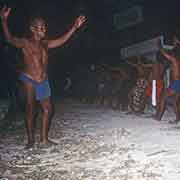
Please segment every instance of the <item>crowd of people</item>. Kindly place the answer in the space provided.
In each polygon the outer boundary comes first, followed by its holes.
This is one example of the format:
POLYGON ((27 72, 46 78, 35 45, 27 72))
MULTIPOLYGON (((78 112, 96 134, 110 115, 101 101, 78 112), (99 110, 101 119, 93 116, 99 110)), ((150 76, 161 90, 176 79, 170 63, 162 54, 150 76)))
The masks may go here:
MULTIPOLYGON (((174 123, 178 123, 180 120, 180 67, 179 63, 180 43, 176 37, 176 42, 173 49, 171 51, 163 49, 163 47, 160 47, 155 60, 150 60, 142 56, 131 57, 124 62, 126 65, 126 69, 123 64, 120 67, 103 64, 97 65, 95 69, 92 72, 92 74, 96 73, 91 83, 90 81, 83 82, 83 86, 81 88, 81 92, 83 92, 83 87, 86 93, 81 93, 81 98, 83 102, 104 105, 111 107, 114 109, 125 110, 129 110, 135 113, 143 113, 148 104, 150 104, 155 108, 156 112, 153 119, 160 121, 166 108, 166 105, 169 99, 172 103, 175 111, 176 117, 175 121, 171 121, 174 123), (171 73, 170 80, 170 87, 165 84, 166 69, 170 69, 171 73), (94 86, 94 91, 90 88, 88 88, 92 90, 88 93, 86 90, 87 87, 91 87, 94 86), (153 92, 155 89, 155 93, 153 92)), ((83 76, 86 78, 85 73, 83 76)))

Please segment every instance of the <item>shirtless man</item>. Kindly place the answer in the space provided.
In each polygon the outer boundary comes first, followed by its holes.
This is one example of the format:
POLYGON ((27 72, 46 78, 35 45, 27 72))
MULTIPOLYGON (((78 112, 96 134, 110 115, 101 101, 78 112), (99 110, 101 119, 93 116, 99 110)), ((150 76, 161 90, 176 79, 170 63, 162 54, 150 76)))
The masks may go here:
POLYGON ((160 50, 163 56, 170 62, 171 72, 171 82, 169 88, 166 89, 162 95, 160 100, 159 107, 158 107, 155 119, 159 121, 160 121, 164 112, 165 108, 165 102, 167 98, 168 97, 173 96, 175 97, 174 102, 174 107, 176 115, 176 119, 175 122, 177 123, 180 119, 179 105, 180 85, 180 56, 178 51, 180 50, 180 49, 176 52, 174 52, 171 54, 166 52, 166 51, 162 49, 160 50))
POLYGON ((43 112, 42 117, 42 124, 40 136, 40 140, 43 145, 53 144, 53 141, 49 141, 48 135, 50 120, 52 113, 51 91, 49 85, 47 73, 48 55, 48 49, 62 46, 81 26, 87 19, 83 16, 79 16, 75 21, 72 27, 62 36, 52 40, 46 39, 45 40, 45 36, 47 29, 46 23, 43 18, 39 17, 35 18, 31 20, 29 29, 31 33, 29 37, 19 38, 12 35, 8 27, 8 22, 7 22, 11 9, 5 6, 4 6, 0 12, 0 15, 2 23, 3 30, 7 41, 13 45, 17 48, 21 48, 24 57, 23 60, 24 68, 21 70, 19 79, 21 80, 26 94, 26 122, 28 141, 26 148, 30 148, 33 147, 35 141, 34 132, 34 111, 36 102, 39 101, 43 112))

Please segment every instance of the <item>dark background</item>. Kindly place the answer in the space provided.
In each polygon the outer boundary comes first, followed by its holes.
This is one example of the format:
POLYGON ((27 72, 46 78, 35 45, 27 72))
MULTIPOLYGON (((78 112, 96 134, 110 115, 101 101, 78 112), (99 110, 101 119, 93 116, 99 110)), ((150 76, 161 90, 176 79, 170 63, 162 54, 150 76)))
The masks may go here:
MULTIPOLYGON (((65 77, 72 76, 75 72, 79 71, 81 67, 87 66, 93 63, 104 63, 116 65, 121 64, 120 53, 120 48, 127 45, 140 41, 152 38, 162 34, 166 37, 167 44, 170 42, 173 34, 179 34, 180 30, 180 5, 179 1, 147 0, 30 0, 32 1, 24 0, 0 0, 0 4, 1 8, 5 3, 12 8, 11 16, 9 18, 9 23, 11 31, 18 36, 22 36, 26 31, 29 17, 39 15, 45 17, 48 23, 48 36, 51 38, 64 33, 72 24, 76 16, 83 14, 87 17, 87 21, 83 27, 61 48, 55 49, 49 51, 49 74, 51 82, 53 86, 53 90, 57 96, 61 92, 65 77), (123 11, 134 6, 134 5, 138 5, 142 7, 143 17, 143 22, 134 26, 119 31, 113 24, 113 17, 114 13, 123 11)), ((0 30, 0 70, 1 90, 11 80, 13 68, 11 65, 15 62, 12 62, 16 55, 20 60, 21 53, 16 49, 7 44, 4 39, 2 28, 0 30), (8 53, 4 53, 4 49, 8 47, 8 53)))

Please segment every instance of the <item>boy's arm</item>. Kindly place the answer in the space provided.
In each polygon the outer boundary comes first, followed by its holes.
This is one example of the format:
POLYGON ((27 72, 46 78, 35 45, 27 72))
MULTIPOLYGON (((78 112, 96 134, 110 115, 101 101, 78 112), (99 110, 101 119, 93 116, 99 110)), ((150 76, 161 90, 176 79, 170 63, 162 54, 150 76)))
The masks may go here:
POLYGON ((75 21, 74 25, 62 36, 56 39, 52 40, 48 40, 46 41, 47 43, 48 48, 54 48, 58 47, 62 45, 68 40, 69 40, 71 36, 75 33, 75 31, 81 27, 81 26, 86 20, 85 16, 79 16, 75 21))
POLYGON ((2 20, 2 26, 5 36, 6 40, 11 44, 18 48, 22 48, 24 45, 24 40, 16 37, 12 35, 10 31, 9 30, 8 24, 7 21, 9 15, 11 10, 11 8, 7 8, 5 5, 0 12, 1 22, 2 20))
POLYGON ((176 61, 175 57, 166 52, 164 49, 160 49, 160 51, 165 58, 169 61, 172 62, 176 61))

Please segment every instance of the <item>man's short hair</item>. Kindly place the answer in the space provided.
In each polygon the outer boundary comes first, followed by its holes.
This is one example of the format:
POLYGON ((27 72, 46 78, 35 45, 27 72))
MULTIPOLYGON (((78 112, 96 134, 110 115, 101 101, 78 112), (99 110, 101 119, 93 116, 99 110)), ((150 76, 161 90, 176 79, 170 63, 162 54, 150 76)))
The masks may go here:
POLYGON ((42 22, 41 23, 46 25, 46 20, 42 17, 34 17, 30 19, 29 24, 31 26, 35 26, 38 22, 42 22))

